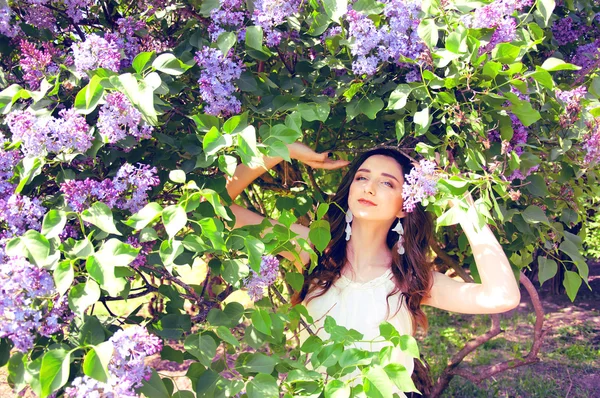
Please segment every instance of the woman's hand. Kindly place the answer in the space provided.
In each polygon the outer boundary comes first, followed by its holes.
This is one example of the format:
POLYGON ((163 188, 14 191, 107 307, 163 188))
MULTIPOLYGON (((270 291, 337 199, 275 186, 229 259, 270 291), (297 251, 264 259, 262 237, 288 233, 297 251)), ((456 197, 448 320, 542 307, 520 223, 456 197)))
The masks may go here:
POLYGON ((296 141, 295 143, 289 144, 288 147, 290 153, 290 157, 299 161, 313 168, 334 169, 341 168, 346 166, 351 162, 344 160, 334 160, 329 158, 329 152, 322 153, 318 153, 304 144, 296 141))

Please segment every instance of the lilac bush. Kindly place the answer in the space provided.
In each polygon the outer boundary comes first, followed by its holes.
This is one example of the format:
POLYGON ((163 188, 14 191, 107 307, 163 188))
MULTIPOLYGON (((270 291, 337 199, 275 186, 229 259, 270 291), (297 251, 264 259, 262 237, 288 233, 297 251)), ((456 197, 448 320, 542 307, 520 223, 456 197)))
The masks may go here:
POLYGON ((251 269, 251 275, 248 280, 246 286, 248 293, 253 300, 256 301, 262 298, 264 294, 264 290, 273 284, 277 279, 279 268, 279 261, 276 257, 268 255, 262 257, 260 265, 260 272, 258 273, 251 269))

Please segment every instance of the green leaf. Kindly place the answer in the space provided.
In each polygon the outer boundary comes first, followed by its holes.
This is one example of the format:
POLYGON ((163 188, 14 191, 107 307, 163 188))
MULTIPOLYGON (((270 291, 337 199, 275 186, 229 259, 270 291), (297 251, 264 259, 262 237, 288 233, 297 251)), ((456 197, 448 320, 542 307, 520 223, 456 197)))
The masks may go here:
POLYGON ((537 121, 541 119, 541 115, 537 110, 533 109, 531 103, 527 101, 520 100, 517 96, 511 93, 507 93, 504 95, 508 98, 512 105, 511 110, 519 119, 523 124, 527 127, 531 125, 537 121))
POLYGON ((211 309, 207 317, 207 321, 213 326, 224 326, 233 328, 239 324, 242 320, 242 316, 244 312, 244 307, 240 304, 236 302, 228 303, 222 311, 216 308, 211 309))
POLYGON ((342 354, 339 360, 339 364, 342 368, 351 366, 366 365, 371 362, 371 355, 366 351, 356 348, 347 348, 342 354))
POLYGON ((149 398, 170 398, 171 396, 168 391, 163 381, 153 368, 151 371, 151 376, 149 380, 142 380, 142 386, 137 391, 143 394, 149 398))
POLYGON ((260 332, 270 336, 271 334, 272 322, 268 312, 257 307, 251 316, 252 325, 260 332))
POLYGON ((194 334, 189 336, 185 339, 184 346, 185 350, 196 357, 203 365, 210 367, 212 360, 216 354, 217 346, 213 338, 207 335, 203 334, 194 334))
POLYGON ((182 229, 186 226, 188 220, 186 211, 182 206, 178 205, 172 205, 165 208, 162 212, 162 216, 163 222, 165 226, 166 231, 170 238, 172 238, 182 229))
POLYGON ((388 103, 387 109, 394 110, 398 110, 404 108, 407 102, 409 96, 413 89, 407 84, 399 84, 396 88, 391 94, 388 103))
POLYGON ((378 366, 369 367, 365 374, 364 391, 368 397, 392 397, 392 383, 384 369, 378 366))
POLYGON ((530 205, 523 211, 522 215, 525 220, 526 221, 531 224, 543 223, 548 225, 549 221, 547 217, 545 212, 539 207, 535 205, 530 205))
POLYGON ((66 260, 59 263, 53 274, 53 277, 57 291, 61 296, 67 292, 71 286, 74 279, 74 271, 70 260, 66 260))
POLYGON ((263 61, 269 60, 271 54, 267 48, 263 47, 263 29, 259 26, 248 26, 246 29, 245 41, 247 54, 254 58, 263 61))
POLYGON ((430 108, 426 107, 425 108, 415 113, 413 118, 413 122, 420 128, 416 129, 420 132, 425 132, 428 128, 431 121, 429 109, 430 108))
POLYGON ((89 279, 84 283, 80 283, 76 285, 69 291, 68 300, 70 309, 79 316, 82 317, 87 308, 96 303, 100 297, 100 289, 98 285, 94 280, 89 279))
POLYGON ((374 98, 364 97, 357 101, 356 98, 346 106, 347 115, 350 120, 353 119, 360 114, 365 114, 369 119, 374 120, 378 112, 384 108, 384 102, 378 97, 374 98))
POLYGON ((224 32, 219 35, 219 36, 217 40, 217 46, 221 52, 222 54, 226 55, 233 46, 235 45, 236 41, 236 34, 233 32, 224 32))
POLYGON ((228 259, 223 262, 223 270, 221 273, 221 275, 225 281, 234 286, 237 286, 242 279, 246 278, 249 274, 249 267, 240 259, 228 259))
POLYGON ((433 18, 425 18, 421 20, 421 21, 417 29, 418 36, 425 42, 430 49, 436 47, 439 38, 438 29, 433 18))
POLYGON ((177 58, 173 54, 169 53, 165 53, 160 55, 153 61, 152 65, 155 69, 167 74, 172 75, 178 76, 184 73, 190 66, 184 63, 177 58))
POLYGON ((304 120, 310 121, 320 121, 325 122, 328 118, 330 111, 330 106, 326 103, 299 103, 297 108, 301 115, 304 120))
POLYGON ((41 232, 46 238, 51 239, 57 237, 63 230, 67 222, 66 213, 62 211, 55 209, 51 209, 44 217, 43 219, 41 232))
POLYGON ((519 55, 521 50, 521 47, 516 46, 509 43, 502 43, 497 45, 492 52, 492 58, 500 63, 509 64, 513 63, 519 55))
POLYGON ((535 3, 537 4, 537 9, 540 13, 544 22, 544 23, 542 27, 547 27, 550 19, 553 13, 555 6, 555 0, 539 0, 535 3))
POLYGON ((457 224, 463 220, 464 220, 466 216, 466 212, 458 206, 453 206, 448 210, 437 218, 436 223, 437 227, 444 226, 448 226, 457 224))
POLYGON ((20 237, 20 241, 24 246, 27 256, 31 262, 39 266, 42 266, 48 263, 50 252, 50 243, 46 237, 38 232, 33 230, 28 230, 24 235, 20 237))
POLYGON ((231 219, 228 214, 225 208, 222 204, 219 195, 214 191, 210 189, 203 189, 200 193, 213 207, 215 213, 226 220, 230 221, 231 219))
POLYGON ((150 61, 152 57, 156 54, 152 51, 153 52, 140 52, 134 59, 132 63, 132 66, 137 73, 142 73, 146 66, 150 61))
POLYGON ((557 263, 553 260, 546 257, 538 257, 538 279, 541 287, 544 282, 553 278, 556 274, 558 270, 557 263))
POLYGON ((83 220, 92 224, 96 226, 103 231, 109 234, 122 235, 118 230, 115 225, 112 212, 110 208, 105 204, 101 202, 96 202, 88 209, 82 212, 81 215, 83 220))
POLYGON ((301 347, 301 351, 308 353, 312 353, 317 351, 318 350, 323 346, 323 342, 319 337, 315 335, 310 335, 304 342, 301 347))
POLYGON ((203 139, 203 149, 207 156, 215 155, 219 151, 224 148, 230 147, 233 143, 232 135, 228 134, 221 134, 218 128, 212 127, 205 135, 203 139))
POLYGON ((95 74, 90 80, 90 82, 78 92, 74 102, 74 107, 81 113, 85 115, 92 113, 99 103, 104 93, 104 89, 101 83, 104 79, 95 74))
POLYGON ((376 14, 380 14, 383 12, 385 5, 380 2, 373 0, 358 0, 352 4, 352 8, 356 11, 364 13, 366 15, 376 14))
POLYGON ((42 398, 46 397, 64 385, 65 385, 69 378, 70 364, 70 352, 63 349, 55 349, 46 352, 43 357, 40 372, 41 394, 42 398))
POLYGON ((97 380, 106 383, 109 375, 108 367, 113 353, 113 344, 109 340, 91 348, 85 356, 83 363, 83 368, 84 374, 97 380))
POLYGON ((351 395, 351 389, 349 385, 340 380, 335 379, 330 381, 329 381, 325 387, 325 398, 349 398, 351 395))
POLYGON ((186 181, 186 174, 184 170, 176 169, 178 170, 171 170, 169 173, 169 179, 174 182, 180 184, 184 184, 186 181))
POLYGON ((322 219, 323 220, 318 220, 311 223, 309 233, 309 240, 314 244, 315 248, 321 252, 326 248, 329 243, 331 239, 330 225, 327 221, 322 219))
POLYGON ((251 167, 256 166, 264 166, 260 152, 258 152, 255 128, 252 126, 248 126, 238 133, 238 139, 236 151, 240 156, 243 163, 251 167))
POLYGON ((544 61, 540 67, 542 69, 549 71, 572 70, 577 70, 581 69, 578 65, 571 64, 557 58, 551 57, 544 61))
POLYGON ((140 230, 144 228, 155 220, 161 215, 163 210, 161 205, 155 202, 152 202, 147 204, 140 210, 136 213, 132 215, 129 219, 123 222, 125 224, 135 230, 140 230))
POLYGON ((243 374, 256 373, 263 373, 268 374, 272 373, 274 369, 277 364, 277 360, 272 356, 268 356, 262 353, 249 353, 243 356, 240 356, 236 362, 236 368, 239 372, 243 374))
POLYGON ((323 0, 323 5, 326 13, 333 22, 339 22, 340 18, 346 14, 348 9, 348 0, 323 0))
POLYGON ((232 345, 235 347, 239 347, 240 345, 239 341, 236 339, 228 328, 224 326, 219 326, 216 331, 217 334, 219 338, 232 345))
POLYGON ((384 370, 388 376, 399 389, 404 392, 419 392, 414 384, 412 380, 411 375, 404 366, 396 363, 391 363, 384 367, 384 370))
POLYGON ((245 250, 248 255, 250 265, 253 270, 258 273, 260 272, 260 267, 262 256, 265 250, 265 244, 261 240, 250 235, 249 235, 244 238, 245 250))
POLYGON ((565 287, 568 297, 571 299, 572 303, 575 299, 579 289, 582 283, 582 280, 578 273, 571 271, 565 271, 565 277, 563 281, 563 286, 565 287))
POLYGON ((279 390, 276 379, 269 374, 258 374, 248 383, 246 388, 247 392, 249 398, 279 398, 279 390))
POLYGON ((103 326, 100 322, 95 316, 91 316, 86 318, 85 322, 81 328, 77 337, 80 346, 87 345, 99 345, 103 343, 105 339, 105 335, 103 326))
POLYGON ((399 339, 399 347, 404 353, 408 354, 414 358, 419 358, 419 350, 418 345, 414 337, 407 335, 401 335, 399 339))
POLYGON ((179 256, 184 252, 184 246, 182 241, 171 239, 169 240, 165 240, 161 243, 159 251, 159 255, 165 267, 171 271, 171 269, 174 264, 175 259, 179 256))

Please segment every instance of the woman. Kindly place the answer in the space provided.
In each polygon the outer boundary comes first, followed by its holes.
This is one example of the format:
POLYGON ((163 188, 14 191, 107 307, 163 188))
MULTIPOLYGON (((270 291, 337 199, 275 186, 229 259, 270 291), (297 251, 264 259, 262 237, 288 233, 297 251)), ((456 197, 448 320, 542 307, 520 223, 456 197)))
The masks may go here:
MULTIPOLYGON (((316 323, 314 329, 327 338, 321 327, 325 315, 333 317, 339 325, 357 330, 364 335, 364 343, 357 344, 358 348, 376 351, 382 348, 383 343, 367 343, 379 336, 379 324, 386 320, 394 325, 401 334, 414 334, 418 326, 427 328, 427 320, 420 306, 427 305, 450 311, 468 314, 487 314, 505 312, 517 306, 520 300, 519 288, 506 256, 496 238, 488 227, 476 231, 468 219, 460 224, 470 243, 481 280, 480 284, 459 282, 431 269, 428 255, 432 232, 432 222, 420 204, 410 212, 404 210, 402 194, 404 178, 414 167, 408 159, 397 150, 379 148, 364 153, 355 160, 344 177, 328 211, 327 217, 330 224, 332 238, 313 272, 305 280, 303 288, 293 302, 303 302, 316 323)), ((289 146, 290 156, 312 167, 331 169, 347 166, 349 162, 329 159, 327 154, 319 154, 302 144, 296 143, 289 146)), ((250 183, 266 170, 240 165, 228 183, 228 192, 233 199, 250 183)), ((235 204, 232 209, 236 216, 236 226, 261 223, 263 217, 235 204)), ((394 358, 412 372, 412 360, 397 350, 394 358)), ((309 228, 295 224, 290 228, 302 238, 307 239, 309 228)), ((266 157, 264 161, 267 168, 271 168, 283 159, 266 157)), ((308 254, 301 251, 300 256, 304 265, 309 262, 308 254)), ((281 254, 293 261, 295 257, 290 252, 281 254)))

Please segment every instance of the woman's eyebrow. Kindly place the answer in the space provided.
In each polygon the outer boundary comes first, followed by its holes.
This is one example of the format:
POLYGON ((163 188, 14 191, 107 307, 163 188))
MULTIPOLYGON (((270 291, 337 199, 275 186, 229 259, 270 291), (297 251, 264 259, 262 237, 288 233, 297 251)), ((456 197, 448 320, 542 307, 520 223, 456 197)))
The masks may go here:
MULTIPOLYGON (((381 173, 382 175, 393 179, 399 183, 399 180, 394 176, 390 174, 386 173, 381 173)), ((370 173, 371 171, 371 170, 364 168, 360 168, 362 169, 357 170, 357 172, 365 172, 370 173)))

